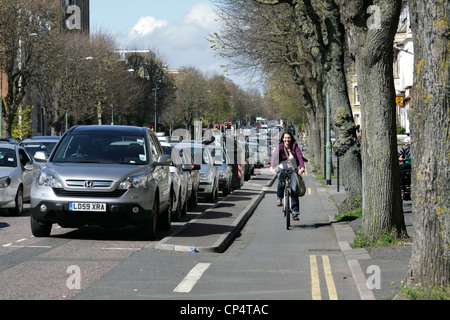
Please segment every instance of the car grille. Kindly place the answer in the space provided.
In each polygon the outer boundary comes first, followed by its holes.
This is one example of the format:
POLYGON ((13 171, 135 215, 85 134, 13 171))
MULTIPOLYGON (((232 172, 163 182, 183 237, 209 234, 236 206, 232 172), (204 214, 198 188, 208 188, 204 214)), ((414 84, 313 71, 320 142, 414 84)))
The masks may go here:
POLYGON ((105 191, 84 191, 78 190, 74 191, 70 191, 62 189, 53 189, 56 195, 61 197, 65 197, 96 198, 117 198, 123 195, 127 190, 118 190, 103 192, 105 191))
POLYGON ((112 181, 98 181, 74 180, 67 180, 66 182, 69 187, 79 187, 83 188, 86 187, 86 184, 89 183, 91 188, 110 188, 112 184, 112 181))

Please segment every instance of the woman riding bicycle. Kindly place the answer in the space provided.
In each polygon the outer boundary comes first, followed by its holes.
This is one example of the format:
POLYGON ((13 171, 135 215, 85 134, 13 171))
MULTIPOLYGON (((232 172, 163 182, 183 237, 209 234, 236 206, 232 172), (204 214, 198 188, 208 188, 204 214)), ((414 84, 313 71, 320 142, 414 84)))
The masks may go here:
POLYGON ((300 176, 305 170, 302 152, 293 135, 289 132, 285 132, 282 136, 278 147, 274 152, 271 159, 270 170, 272 174, 277 174, 275 168, 277 167, 280 169, 278 173, 277 203, 277 206, 281 206, 284 189, 282 185, 283 178, 281 175, 283 170, 290 169, 292 170, 291 177, 291 207, 293 215, 293 220, 299 221, 299 197, 297 191, 297 181, 296 176, 297 172, 300 176))

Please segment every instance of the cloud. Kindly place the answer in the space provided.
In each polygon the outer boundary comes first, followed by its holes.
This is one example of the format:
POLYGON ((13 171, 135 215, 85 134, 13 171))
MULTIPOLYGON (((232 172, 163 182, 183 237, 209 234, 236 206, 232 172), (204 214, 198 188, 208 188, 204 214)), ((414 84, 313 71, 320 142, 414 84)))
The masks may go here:
POLYGON ((207 3, 197 3, 188 14, 184 17, 184 21, 189 24, 194 23, 199 25, 204 28, 210 28, 214 24, 216 19, 217 19, 217 15, 210 5, 207 3))
POLYGON ((152 17, 142 17, 130 32, 132 39, 128 37, 121 37, 125 47, 129 47, 146 49, 151 48, 162 54, 170 68, 177 68, 190 66, 194 66, 205 72, 222 72, 223 68, 219 66, 223 64, 214 54, 207 39, 215 27, 217 16, 212 7, 207 3, 196 3, 188 13, 176 21, 170 22, 157 20, 152 17), (128 45, 124 44, 128 41, 128 45))
POLYGON ((168 25, 168 22, 164 20, 158 20, 153 17, 149 16, 147 17, 142 17, 132 29, 130 32, 131 37, 132 36, 145 36, 152 33, 155 29, 164 27, 168 25))

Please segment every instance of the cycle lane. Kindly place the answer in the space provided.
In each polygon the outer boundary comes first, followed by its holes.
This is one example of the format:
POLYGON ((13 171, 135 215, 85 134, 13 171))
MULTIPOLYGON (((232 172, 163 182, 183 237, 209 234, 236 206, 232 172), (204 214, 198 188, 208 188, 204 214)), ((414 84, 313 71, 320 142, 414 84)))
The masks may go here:
POLYGON ((266 190, 265 195, 243 229, 238 233, 230 246, 223 254, 215 256, 207 270, 187 295, 182 295, 178 297, 189 299, 238 299, 299 300, 360 299, 346 259, 341 251, 329 219, 315 188, 312 178, 306 177, 310 193, 301 199, 301 213, 299 222, 293 221, 291 230, 286 230, 281 208, 276 206, 276 183, 266 190))

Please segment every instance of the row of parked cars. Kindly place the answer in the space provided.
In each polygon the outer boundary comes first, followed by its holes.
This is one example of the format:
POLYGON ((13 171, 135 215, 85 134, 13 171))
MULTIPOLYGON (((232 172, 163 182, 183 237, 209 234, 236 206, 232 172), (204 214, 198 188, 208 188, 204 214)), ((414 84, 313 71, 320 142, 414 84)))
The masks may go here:
POLYGON ((50 154, 60 137, 33 137, 35 138, 25 140, 20 143, 16 140, 11 138, 4 139, 0 139, 0 207, 8 210, 11 215, 19 215, 23 210, 23 203, 30 200, 30 195, 31 185, 38 175, 40 170, 44 163, 33 159, 30 155, 37 151, 42 151, 50 154))
POLYGON ((177 220, 197 205, 200 196, 215 203, 220 190, 225 197, 234 189, 240 188, 254 170, 249 160, 249 149, 237 142, 230 148, 213 141, 179 141, 175 143, 163 142, 151 129, 129 126, 74 126, 61 137, 37 137, 24 141, 19 144, 7 142, 0 144, 0 208, 8 208, 12 214, 20 214, 23 209, 23 201, 30 201, 31 229, 35 237, 46 237, 50 235, 53 223, 65 228, 76 228, 87 225, 115 226, 138 225, 146 235, 152 237, 158 229, 169 229, 172 220, 177 220), (243 155, 245 162, 231 160, 243 155))

